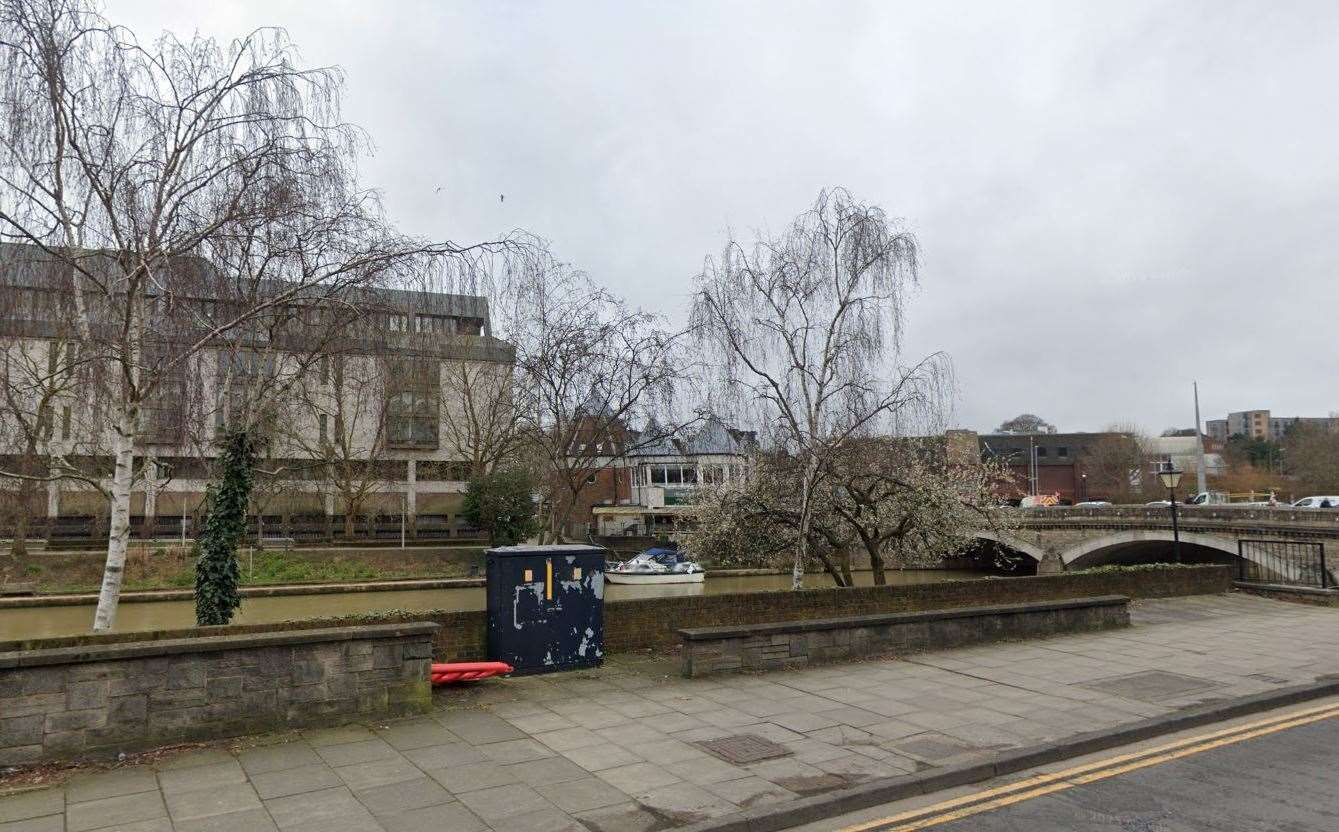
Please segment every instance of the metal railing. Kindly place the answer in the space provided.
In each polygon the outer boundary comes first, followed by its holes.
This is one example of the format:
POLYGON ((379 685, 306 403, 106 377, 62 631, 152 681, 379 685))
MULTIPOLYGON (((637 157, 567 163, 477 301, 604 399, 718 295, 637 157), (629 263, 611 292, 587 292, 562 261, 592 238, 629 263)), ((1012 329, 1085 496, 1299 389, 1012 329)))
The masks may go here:
POLYGON ((1327 567, 1323 542, 1317 541, 1297 541, 1250 539, 1238 539, 1239 579, 1245 581, 1312 587, 1327 589, 1335 586, 1335 582, 1327 567))

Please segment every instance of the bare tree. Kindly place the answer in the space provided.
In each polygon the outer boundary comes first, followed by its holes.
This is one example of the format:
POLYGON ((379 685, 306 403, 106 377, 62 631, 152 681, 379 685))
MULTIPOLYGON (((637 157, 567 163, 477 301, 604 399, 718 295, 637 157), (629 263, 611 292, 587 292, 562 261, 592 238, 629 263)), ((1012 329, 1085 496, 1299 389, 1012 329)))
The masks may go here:
POLYGON ((0 235, 41 250, 51 281, 65 281, 79 336, 74 361, 102 364, 114 396, 109 412, 114 466, 109 485, 111 512, 106 568, 93 627, 101 631, 114 626, 129 534, 131 487, 142 416, 168 380, 195 371, 196 356, 221 344, 251 343, 268 332, 267 316, 288 314, 294 306, 323 308, 350 288, 396 279, 468 249, 405 238, 384 222, 374 193, 358 187, 355 161, 366 143, 361 133, 338 117, 342 76, 332 68, 299 69, 284 33, 266 29, 225 45, 199 36, 184 41, 167 34, 148 46, 104 20, 87 0, 13 0, 0 7, 0 109, 0 235), (175 322, 167 339, 158 333, 161 322, 175 322))
POLYGON ((505 336, 516 348, 514 393, 519 436, 546 471, 539 484, 546 492, 545 540, 562 540, 575 511, 596 473, 615 465, 620 455, 660 441, 683 425, 676 417, 675 384, 686 376, 687 364, 678 346, 683 334, 666 332, 657 316, 631 308, 581 274, 545 258, 533 261, 510 280, 506 294, 505 336))
POLYGON ((442 442, 468 463, 471 477, 483 476, 492 472, 500 465, 515 458, 526 444, 514 384, 514 366, 457 359, 444 360, 441 372, 442 424, 442 442))
POLYGON ((926 402, 939 402, 948 368, 943 356, 933 355, 909 368, 898 365, 906 290, 918 280, 919 256, 916 240, 878 207, 862 204, 844 189, 823 190, 814 204, 779 239, 760 238, 749 248, 731 240, 719 261, 709 260, 698 280, 691 319, 706 353, 721 356, 720 377, 736 405, 751 409, 757 422, 770 430, 773 445, 800 460, 798 542, 792 566, 793 587, 800 589, 809 554, 814 501, 823 486, 830 460, 853 438, 883 430, 896 432, 908 428, 926 402))

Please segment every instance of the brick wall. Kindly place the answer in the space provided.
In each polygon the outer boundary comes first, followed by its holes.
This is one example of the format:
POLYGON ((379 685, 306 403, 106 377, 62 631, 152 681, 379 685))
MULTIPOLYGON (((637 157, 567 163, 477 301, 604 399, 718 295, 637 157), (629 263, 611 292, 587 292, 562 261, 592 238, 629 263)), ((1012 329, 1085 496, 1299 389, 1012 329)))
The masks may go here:
POLYGON ((1166 597, 1227 592, 1232 583, 1231 567, 1207 566, 967 580, 913 585, 808 590, 643 599, 606 604, 605 614, 606 651, 611 652, 670 647, 678 642, 677 631, 683 628, 800 620, 876 613, 912 611, 992 604, 1018 603, 1106 595, 1122 595, 1134 598, 1166 597))
POLYGON ((425 711, 431 704, 429 669, 436 626, 427 622, 139 641, 104 641, 78 646, 0 653, 0 766, 72 758, 96 757, 181 742, 250 734, 276 729, 340 723, 352 718, 376 718, 425 711))
POLYGON ((779 670, 806 666, 813 663, 895 653, 899 654, 972 645, 1002 640, 1111 629, 1129 625, 1128 599, 1120 595, 1091 598, 903 613, 888 613, 789 623, 785 625, 753 625, 684 629, 680 634, 683 640, 682 675, 692 677, 726 672, 779 670))
MULTIPOLYGON (((1078 572, 1039 576, 965 580, 901 586, 809 589, 797 593, 786 591, 652 598, 607 603, 604 611, 606 652, 669 648, 678 644, 677 630, 684 628, 812 619, 871 613, 911 611, 991 604, 1017 603, 1105 595, 1122 595, 1133 598, 1167 597, 1228 592, 1235 572, 1230 566, 1208 565, 1188 567, 1155 567, 1107 572, 1078 572)), ((233 625, 216 631, 230 633, 292 632, 296 627, 325 627, 384 622, 430 621, 440 626, 434 637, 434 655, 441 661, 469 661, 486 659, 486 613, 482 611, 427 611, 255 625, 233 625)), ((111 643, 148 638, 179 638, 203 632, 197 629, 151 633, 112 634, 0 643, 0 651, 111 643)))

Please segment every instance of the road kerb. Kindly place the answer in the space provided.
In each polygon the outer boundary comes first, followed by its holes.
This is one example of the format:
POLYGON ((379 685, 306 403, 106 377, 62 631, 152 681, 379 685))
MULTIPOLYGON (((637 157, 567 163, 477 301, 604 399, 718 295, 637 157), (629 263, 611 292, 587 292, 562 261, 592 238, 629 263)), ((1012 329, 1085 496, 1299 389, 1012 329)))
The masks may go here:
POLYGON ((681 832, 774 832, 886 803, 966 785, 1219 722, 1339 694, 1339 677, 1325 676, 1311 682, 1226 701, 1214 702, 1111 729, 1091 732, 1002 754, 993 761, 940 768, 879 780, 823 794, 718 817, 681 828, 681 832))

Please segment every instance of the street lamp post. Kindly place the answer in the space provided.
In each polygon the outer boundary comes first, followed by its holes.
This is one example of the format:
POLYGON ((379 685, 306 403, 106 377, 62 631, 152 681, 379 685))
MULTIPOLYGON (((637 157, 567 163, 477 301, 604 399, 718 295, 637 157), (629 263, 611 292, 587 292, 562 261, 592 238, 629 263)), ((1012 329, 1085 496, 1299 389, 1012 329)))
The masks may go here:
POLYGON ((1173 533, 1173 561, 1179 564, 1181 560, 1179 542, 1179 534, 1176 497, 1175 490, 1184 472, 1175 467, 1174 463, 1167 462, 1158 471, 1158 475, 1163 485, 1168 489, 1173 533))

